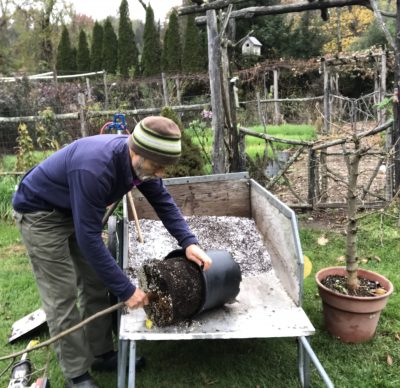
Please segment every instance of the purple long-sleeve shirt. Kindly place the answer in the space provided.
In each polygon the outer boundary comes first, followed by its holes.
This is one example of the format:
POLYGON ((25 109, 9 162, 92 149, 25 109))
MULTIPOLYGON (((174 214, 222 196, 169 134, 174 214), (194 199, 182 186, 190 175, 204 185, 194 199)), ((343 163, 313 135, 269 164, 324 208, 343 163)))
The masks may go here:
POLYGON ((13 198, 13 206, 16 211, 23 213, 55 209, 73 216, 76 237, 81 251, 107 287, 122 300, 126 300, 135 292, 135 287, 123 272, 105 246, 102 239, 102 220, 107 206, 118 200, 136 185, 152 206, 170 234, 176 238, 180 246, 184 249, 191 244, 198 243, 172 198, 160 178, 140 183, 132 169, 126 135, 98 135, 77 140, 66 147, 58 151, 27 173, 22 180, 13 198))

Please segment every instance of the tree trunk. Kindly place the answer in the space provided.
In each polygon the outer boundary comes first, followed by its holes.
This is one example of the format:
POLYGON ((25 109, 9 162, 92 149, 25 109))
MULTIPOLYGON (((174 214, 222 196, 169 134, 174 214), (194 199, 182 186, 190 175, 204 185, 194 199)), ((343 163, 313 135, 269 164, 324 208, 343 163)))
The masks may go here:
POLYGON ((209 72, 211 96, 212 113, 212 124, 214 135, 212 166, 214 174, 225 172, 224 167, 225 156, 224 141, 224 113, 222 97, 221 72, 221 49, 220 38, 218 33, 216 11, 211 9, 207 14, 208 53, 209 61, 209 72))
POLYGON ((355 147, 355 152, 353 156, 349 157, 348 170, 349 178, 347 194, 348 210, 347 240, 346 243, 346 269, 348 274, 347 283, 347 288, 353 290, 358 288, 359 284, 357 276, 358 263, 357 250, 357 218, 356 220, 358 206, 357 203, 357 183, 359 172, 359 163, 362 156, 362 152, 360 148, 360 142, 356 137, 354 141, 355 147))

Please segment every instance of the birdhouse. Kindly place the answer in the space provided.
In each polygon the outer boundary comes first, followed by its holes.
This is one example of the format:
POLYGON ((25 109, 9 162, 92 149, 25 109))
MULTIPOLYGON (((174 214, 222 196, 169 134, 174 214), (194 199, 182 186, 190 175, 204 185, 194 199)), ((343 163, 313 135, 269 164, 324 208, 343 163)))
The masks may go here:
POLYGON ((242 55, 247 56, 260 56, 261 54, 261 49, 262 45, 257 38, 251 36, 247 38, 246 38, 242 45, 242 55))

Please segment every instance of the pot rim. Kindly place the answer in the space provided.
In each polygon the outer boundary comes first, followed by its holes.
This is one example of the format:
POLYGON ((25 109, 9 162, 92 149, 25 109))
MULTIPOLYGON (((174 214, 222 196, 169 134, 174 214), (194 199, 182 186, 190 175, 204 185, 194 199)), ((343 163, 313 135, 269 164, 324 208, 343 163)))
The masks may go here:
POLYGON ((389 283, 389 288, 385 294, 376 296, 368 296, 362 297, 342 294, 338 292, 334 291, 329 288, 325 286, 320 282, 319 277, 326 278, 321 276, 322 273, 329 270, 333 270, 337 269, 346 271, 346 267, 342 266, 332 266, 321 269, 316 273, 315 278, 316 282, 319 287, 325 291, 338 296, 349 299, 355 300, 366 301, 373 300, 375 301, 389 297, 394 291, 394 287, 391 281, 387 278, 379 273, 361 268, 359 270, 376 275, 385 279, 389 283))

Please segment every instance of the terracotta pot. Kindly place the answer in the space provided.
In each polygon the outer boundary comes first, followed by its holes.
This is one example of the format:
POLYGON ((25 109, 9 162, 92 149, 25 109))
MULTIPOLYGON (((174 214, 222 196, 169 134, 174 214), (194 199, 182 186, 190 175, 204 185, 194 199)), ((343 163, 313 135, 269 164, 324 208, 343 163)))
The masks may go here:
POLYGON ((358 277, 378 282, 387 290, 387 294, 371 297, 362 297, 350 296, 338 293, 322 285, 321 280, 331 275, 347 276, 346 267, 330 267, 320 270, 316 275, 316 280, 318 287, 319 293, 323 303, 323 310, 326 329, 334 336, 344 342, 355 343, 365 342, 373 338, 379 319, 380 315, 393 291, 393 285, 388 279, 374 272, 362 269, 358 269, 358 277))

